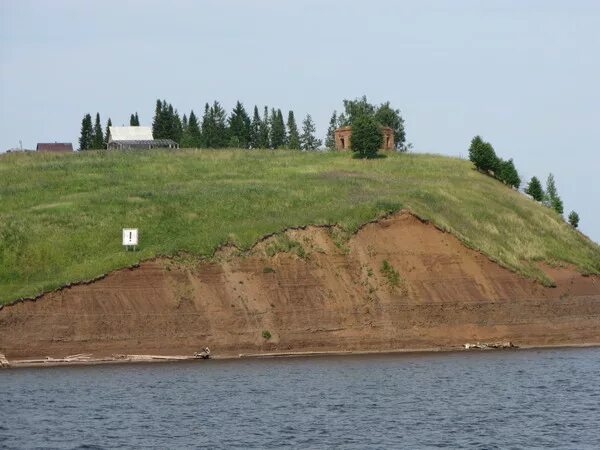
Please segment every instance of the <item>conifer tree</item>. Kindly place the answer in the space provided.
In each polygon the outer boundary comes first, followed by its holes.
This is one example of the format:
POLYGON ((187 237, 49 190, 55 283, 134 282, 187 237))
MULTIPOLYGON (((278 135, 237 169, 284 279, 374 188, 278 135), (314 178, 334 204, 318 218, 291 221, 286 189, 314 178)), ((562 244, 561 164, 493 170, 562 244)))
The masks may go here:
POLYGON ((300 149, 300 141, 298 129, 294 116, 294 112, 290 110, 288 114, 287 125, 288 134, 286 143, 288 148, 296 150, 300 149))
POLYGON ((202 146, 207 148, 210 147, 209 142, 212 142, 213 138, 212 121, 210 105, 207 102, 205 105, 204 113, 201 126, 202 146))
POLYGON ((575 211, 571 211, 568 217, 569 224, 575 228, 577 228, 579 223, 579 216, 575 211))
POLYGON ((563 212, 563 205, 562 201, 558 195, 556 186, 553 174, 550 173, 547 180, 546 187, 546 193, 544 201, 544 205, 545 204, 553 209, 560 214, 564 213, 563 212))
POLYGON ((285 125, 281 111, 282 110, 276 110, 273 108, 271 112, 271 116, 270 121, 271 125, 270 134, 271 148, 280 148, 285 145, 286 135, 285 125))
POLYGON ((159 98, 156 102, 155 112, 152 125, 152 131, 154 139, 159 139, 163 137, 163 104, 159 98))
POLYGON ((106 148, 108 147, 108 143, 110 136, 110 127, 112 126, 112 122, 110 117, 109 117, 107 122, 105 134, 104 139, 104 148, 106 148))
POLYGON ((96 115, 93 133, 92 144, 91 148, 96 149, 100 149, 104 148, 104 136, 99 113, 96 114, 96 115))
POLYGON ((214 138, 213 145, 211 145, 215 148, 223 148, 227 146, 228 140, 228 133, 226 112, 219 102, 215 101, 211 107, 213 111, 212 114, 214 126, 214 138))
POLYGON ((337 112, 334 110, 330 120, 325 141, 325 147, 329 149, 335 149, 335 131, 338 127, 338 121, 337 112))
POLYGON ((544 200, 544 196, 545 194, 542 187, 541 183, 538 178, 534 176, 531 179, 525 191, 528 194, 535 200, 540 202, 544 200))
POLYGON ((492 146, 489 142, 485 142, 480 136, 476 136, 472 139, 469 151, 469 158, 474 164, 476 168, 485 172, 490 171, 498 172, 499 160, 492 146))
POLYGON ((181 141, 183 129, 182 125, 181 120, 177 111, 170 103, 167 108, 166 122, 167 124, 166 128, 167 132, 164 138, 171 139, 179 144, 181 141))
POLYGON ((202 127, 202 136, 204 145, 209 148, 221 148, 226 147, 228 140, 228 132, 226 122, 226 112, 216 100, 210 107, 206 104, 202 127))
POLYGON ((135 119, 135 118, 134 114, 131 114, 130 117, 130 126, 136 126, 135 119))
POLYGON ((194 148, 198 148, 202 146, 202 140, 201 133, 198 121, 196 116, 193 110, 191 110, 189 118, 187 122, 186 132, 189 137, 189 146, 194 148))
POLYGON ((185 113, 184 113, 181 120, 182 124, 182 129, 184 133, 186 132, 188 125, 188 119, 185 113))
POLYGON ((258 148, 270 148, 269 136, 270 134, 269 125, 269 121, 268 108, 266 105, 264 108, 264 114, 259 127, 259 133, 258 148))
POLYGON ((88 150, 92 148, 93 144, 94 132, 92 123, 92 119, 90 114, 85 114, 82 120, 81 131, 79 141, 79 150, 88 150))
POLYGON ((139 113, 135 112, 135 117, 134 115, 135 122, 135 126, 140 126, 140 124, 138 114, 139 113))
POLYGON ((307 114, 303 122, 302 133, 300 137, 300 141, 302 150, 315 150, 321 145, 321 141, 316 138, 315 135, 316 128, 310 114, 307 114))
POLYGON ((260 148, 260 133, 261 121, 257 106, 254 106, 253 116, 250 128, 250 148, 260 148))
POLYGON ((231 114, 228 120, 229 126, 229 147, 247 148, 250 146, 251 122, 249 117, 243 105, 240 101, 237 101, 236 105, 231 114))
POLYGON ((507 160, 509 161, 501 161, 499 164, 499 169, 498 178, 510 186, 517 188, 519 188, 521 181, 512 159, 507 160))

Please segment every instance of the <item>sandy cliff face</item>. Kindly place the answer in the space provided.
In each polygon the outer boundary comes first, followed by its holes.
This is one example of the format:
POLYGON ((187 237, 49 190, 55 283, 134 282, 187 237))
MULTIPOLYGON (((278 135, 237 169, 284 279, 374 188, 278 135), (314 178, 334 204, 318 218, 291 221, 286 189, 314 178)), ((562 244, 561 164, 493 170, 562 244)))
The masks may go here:
POLYGON ((248 256, 238 256, 224 251, 213 263, 163 259, 144 263, 140 267, 118 271, 92 284, 75 286, 0 310, 0 351, 10 358, 57 356, 86 352, 99 356, 122 353, 190 354, 207 345, 218 355, 281 351, 378 350, 459 346, 466 342, 508 340, 520 345, 600 343, 600 278, 583 276, 567 268, 548 268, 547 273, 558 285, 549 289, 500 267, 482 255, 463 246, 457 239, 406 213, 402 213, 365 226, 347 242, 339 243, 331 229, 311 227, 287 232, 290 239, 300 243, 307 256, 303 258, 291 252, 267 256, 266 250, 275 248, 277 237, 259 243, 248 256), (380 270, 385 259, 399 275, 396 286, 380 270), (270 331, 271 339, 262 337, 264 329, 270 331))

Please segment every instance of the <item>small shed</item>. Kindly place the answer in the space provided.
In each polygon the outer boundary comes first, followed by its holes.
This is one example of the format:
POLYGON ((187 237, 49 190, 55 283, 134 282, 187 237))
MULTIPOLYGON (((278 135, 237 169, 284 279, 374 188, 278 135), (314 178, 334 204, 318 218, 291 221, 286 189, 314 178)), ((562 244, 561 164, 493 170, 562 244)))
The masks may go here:
MULTIPOLYGON (((351 137, 352 131, 351 126, 345 126, 339 128, 335 130, 335 146, 336 150, 342 150, 342 151, 351 149, 351 137)), ((395 150, 394 133, 392 128, 385 126, 381 127, 383 137, 382 150, 395 150)))
POLYGON ((175 141, 168 139, 154 139, 151 127, 137 126, 119 127, 109 126, 108 149, 140 149, 163 148, 178 148, 179 146, 175 141))
POLYGON ((54 142, 56 143, 38 143, 36 147, 36 151, 41 152, 51 152, 56 153, 73 152, 73 148, 72 143, 60 143, 54 142))

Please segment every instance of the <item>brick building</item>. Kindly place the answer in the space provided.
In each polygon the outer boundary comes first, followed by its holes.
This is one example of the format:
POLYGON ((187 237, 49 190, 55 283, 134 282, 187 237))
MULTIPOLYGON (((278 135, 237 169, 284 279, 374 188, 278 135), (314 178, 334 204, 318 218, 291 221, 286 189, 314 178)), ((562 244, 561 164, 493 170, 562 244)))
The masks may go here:
MULTIPOLYGON (((346 127, 341 127, 335 130, 335 146, 336 150, 351 150, 351 126, 344 126, 346 127)), ((381 127, 383 136, 382 150, 395 150, 394 134, 393 129, 389 127, 381 127)))

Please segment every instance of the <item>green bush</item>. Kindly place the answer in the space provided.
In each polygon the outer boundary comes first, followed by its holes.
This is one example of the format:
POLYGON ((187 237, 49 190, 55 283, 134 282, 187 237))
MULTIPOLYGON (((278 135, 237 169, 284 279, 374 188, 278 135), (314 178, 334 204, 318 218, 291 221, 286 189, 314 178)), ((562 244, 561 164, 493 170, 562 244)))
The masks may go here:
POLYGON ((395 287, 399 285, 400 281, 400 277, 399 273, 395 270, 387 260, 383 260, 381 268, 381 272, 386 278, 390 286, 395 287))
POLYGON ((356 156, 360 158, 372 158, 376 156, 378 151, 381 147, 383 142, 383 134, 380 126, 373 117, 367 115, 363 115, 356 118, 352 124, 351 147, 356 156))
POLYGON ((269 340, 272 336, 269 330, 263 330, 262 333, 262 337, 267 340, 269 340))
POLYGON ((568 217, 569 224, 573 226, 575 228, 577 228, 579 223, 579 216, 575 211, 571 211, 568 217))
POLYGON ((265 251, 268 256, 273 256, 278 253, 292 253, 296 254, 299 258, 305 258, 306 254, 305 250, 301 244, 297 241, 290 239, 286 234, 282 234, 273 242, 266 247, 265 251))

